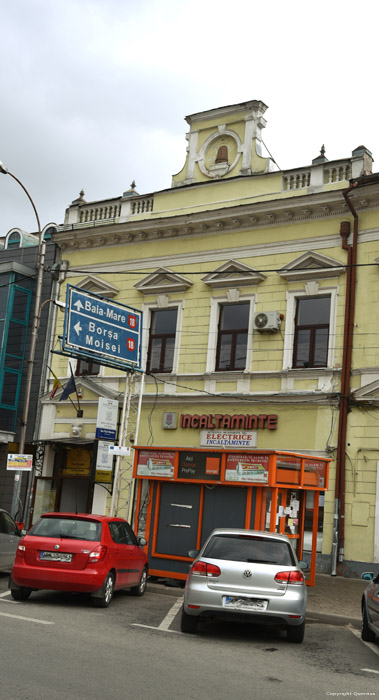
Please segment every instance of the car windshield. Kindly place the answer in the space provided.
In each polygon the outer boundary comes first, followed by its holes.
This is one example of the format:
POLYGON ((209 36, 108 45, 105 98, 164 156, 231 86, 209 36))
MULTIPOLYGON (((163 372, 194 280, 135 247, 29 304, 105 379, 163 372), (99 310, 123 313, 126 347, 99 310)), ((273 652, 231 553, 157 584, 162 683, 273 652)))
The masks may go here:
POLYGON ((100 541, 101 537, 101 523, 94 521, 70 518, 43 517, 34 524, 28 534, 33 536, 44 537, 72 539, 94 541, 100 541))
POLYGON ((203 557, 226 560, 246 562, 264 563, 271 564, 279 564, 285 566, 292 566, 296 564, 292 548, 287 542, 268 538, 267 539, 255 536, 232 534, 219 534, 212 537, 202 554, 203 557))

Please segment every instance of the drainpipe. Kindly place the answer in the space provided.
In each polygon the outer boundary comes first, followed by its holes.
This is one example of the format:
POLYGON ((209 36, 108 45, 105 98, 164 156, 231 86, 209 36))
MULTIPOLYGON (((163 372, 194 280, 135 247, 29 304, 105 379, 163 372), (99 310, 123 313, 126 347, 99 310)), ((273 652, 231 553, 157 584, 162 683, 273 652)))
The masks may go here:
POLYGON ((332 568, 331 575, 337 575, 337 558, 340 565, 344 559, 344 542, 345 492, 346 452, 347 426, 349 407, 350 383, 354 326, 356 287, 356 272, 358 237, 358 215, 349 198, 350 192, 356 188, 358 183, 355 183, 350 187, 342 192, 347 205, 354 219, 352 245, 348 245, 347 241, 350 231, 350 221, 341 222, 340 233, 342 240, 342 249, 347 251, 347 269, 343 350, 341 378, 339 418, 337 448, 334 513, 332 559, 332 568))

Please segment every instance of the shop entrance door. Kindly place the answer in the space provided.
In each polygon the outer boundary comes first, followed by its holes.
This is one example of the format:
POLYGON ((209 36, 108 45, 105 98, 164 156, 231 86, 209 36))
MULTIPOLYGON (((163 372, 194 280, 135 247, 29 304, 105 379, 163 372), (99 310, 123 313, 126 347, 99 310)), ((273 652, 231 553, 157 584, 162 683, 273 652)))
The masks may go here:
POLYGON ((60 512, 81 513, 87 512, 87 505, 89 482, 87 479, 63 478, 61 484, 59 510, 60 512))
POLYGON ((36 477, 35 482, 33 498, 31 510, 29 526, 37 520, 43 513, 55 511, 58 512, 67 512, 82 513, 91 512, 89 501, 92 491, 91 491, 89 479, 60 477, 56 478, 42 477, 36 477))
POLYGON ((245 520, 247 493, 247 489, 243 487, 211 486, 204 485, 204 496, 203 517, 201 533, 201 547, 214 528, 222 527, 231 528, 245 528, 245 520))
POLYGON ((196 484, 188 484, 162 482, 161 486, 158 529, 157 534, 156 551, 163 554, 181 556, 187 556, 188 551, 196 547, 200 505, 201 486, 196 484))

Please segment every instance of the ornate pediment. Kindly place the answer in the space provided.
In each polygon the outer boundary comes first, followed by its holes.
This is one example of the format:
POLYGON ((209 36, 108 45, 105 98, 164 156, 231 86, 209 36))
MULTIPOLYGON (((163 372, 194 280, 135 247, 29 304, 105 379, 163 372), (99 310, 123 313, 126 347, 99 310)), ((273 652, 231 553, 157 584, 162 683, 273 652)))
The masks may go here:
POLYGON ((178 292, 182 292, 190 288, 193 283, 183 276, 173 272, 165 268, 159 268, 153 273, 152 273, 134 285, 135 288, 140 292, 147 295, 150 294, 160 294, 178 292))
POLYGON ((351 395, 351 398, 359 402, 366 402, 378 404, 379 402, 379 378, 353 391, 351 395))
MULTIPOLYGON (((95 398, 101 397, 115 400, 119 399, 120 394, 112 390, 101 381, 94 378, 90 378, 85 376, 77 376, 75 379, 75 385, 80 398, 86 390, 95 396, 95 398)), ((49 390, 42 395, 41 398, 42 403, 55 403, 59 402, 64 389, 69 381, 69 378, 61 378, 60 380, 62 385, 57 390, 52 399, 51 397, 51 393, 53 386, 53 379, 50 380, 50 385, 49 390)), ((71 396, 75 404, 77 400, 74 392, 71 396)))
POLYGON ((119 293, 119 289, 113 285, 106 281, 98 277, 93 275, 89 275, 80 282, 79 282, 74 285, 79 288, 88 292, 95 293, 110 298, 114 297, 119 293))
POLYGON ((245 264, 231 260, 216 269, 214 272, 208 274, 202 278, 203 282, 213 288, 224 288, 237 287, 257 284, 267 278, 266 275, 253 269, 245 264))
POLYGON ((335 278, 345 271, 345 267, 339 261, 316 252, 310 251, 297 258, 278 271, 278 275, 290 281, 305 280, 315 280, 329 278, 335 278))

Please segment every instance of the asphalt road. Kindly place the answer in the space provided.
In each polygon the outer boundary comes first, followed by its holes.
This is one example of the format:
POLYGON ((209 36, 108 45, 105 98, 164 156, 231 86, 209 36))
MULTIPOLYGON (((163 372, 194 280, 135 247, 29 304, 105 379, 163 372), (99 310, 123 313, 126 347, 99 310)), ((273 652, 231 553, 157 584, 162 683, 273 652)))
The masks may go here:
POLYGON ((361 641, 358 631, 351 628, 321 624, 308 624, 303 645, 289 644, 284 633, 249 626, 216 623, 201 627, 197 636, 180 634, 180 616, 181 592, 173 590, 162 593, 150 588, 143 598, 135 598, 126 593, 117 593, 107 610, 93 608, 87 597, 49 592, 34 593, 27 602, 15 603, 7 593, 7 576, 0 573, 0 633, 1 655, 0 700, 94 700, 120 698, 124 700, 149 700, 153 698, 227 700, 306 698, 310 700, 332 697, 379 697, 379 645, 367 645, 361 641))

